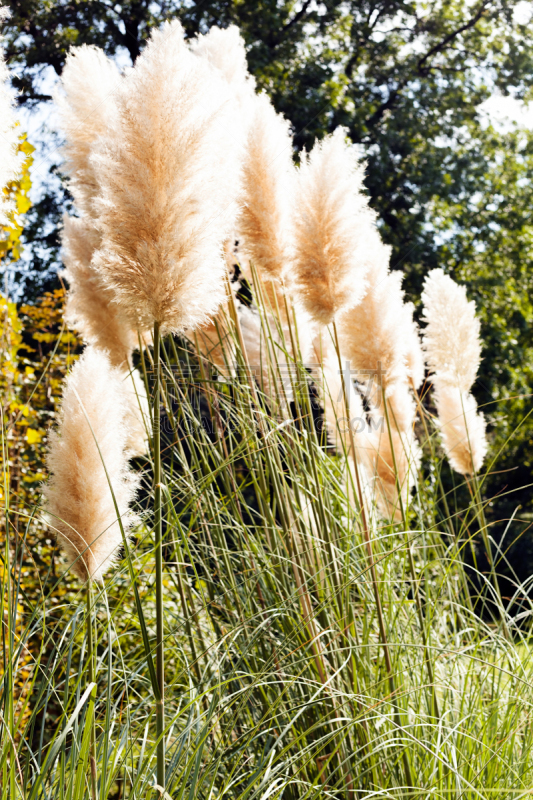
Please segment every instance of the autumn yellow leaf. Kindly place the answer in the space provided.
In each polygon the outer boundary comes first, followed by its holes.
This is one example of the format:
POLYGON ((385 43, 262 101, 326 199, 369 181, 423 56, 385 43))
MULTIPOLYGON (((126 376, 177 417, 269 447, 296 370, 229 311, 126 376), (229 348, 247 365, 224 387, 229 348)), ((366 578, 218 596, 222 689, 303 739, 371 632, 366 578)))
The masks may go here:
POLYGON ((29 428, 26 433, 26 437, 28 444, 33 445, 39 443, 43 437, 43 433, 35 429, 29 428))

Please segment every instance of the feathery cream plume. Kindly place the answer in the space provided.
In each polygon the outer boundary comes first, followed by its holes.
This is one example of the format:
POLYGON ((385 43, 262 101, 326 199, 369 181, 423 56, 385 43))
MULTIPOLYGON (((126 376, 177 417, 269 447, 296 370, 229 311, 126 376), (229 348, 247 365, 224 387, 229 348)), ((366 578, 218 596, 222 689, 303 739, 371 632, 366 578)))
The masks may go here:
MULTIPOLYGON (((251 261, 261 284, 254 289, 262 295, 267 312, 263 326, 259 314, 242 307, 239 312, 244 343, 249 364, 255 372, 262 389, 272 401, 276 399, 276 364, 270 364, 265 323, 270 328, 277 359, 283 362, 281 396, 291 396, 290 366, 286 362, 282 351, 291 345, 282 278, 290 263, 290 198, 294 175, 292 156, 292 139, 289 123, 278 115, 266 95, 255 95, 255 82, 248 74, 244 42, 237 29, 232 27, 224 30, 212 28, 206 36, 200 36, 191 46, 195 53, 205 58, 223 74, 239 104, 241 126, 247 134, 243 160, 242 190, 240 196, 241 209, 237 220, 235 237, 239 240, 238 260, 246 278, 255 285, 251 261), (277 319, 282 327, 278 331, 277 319)), ((223 358, 214 323, 197 330, 201 351, 211 353, 211 359, 222 362, 223 358)), ((227 340, 227 328, 218 317, 217 322, 227 340)), ((304 335, 303 340, 307 344, 310 338, 304 335)), ((299 313, 300 325, 305 323, 299 313)))
POLYGON ((262 93, 254 98, 252 119, 249 127, 243 169, 243 184, 240 213, 237 223, 237 235, 245 251, 264 281, 271 280, 280 281, 291 265, 290 219, 293 194, 295 170, 292 159, 292 138, 289 122, 276 112, 268 96, 262 93))
POLYGON ((65 161, 64 168, 69 177, 69 187, 78 210, 92 219, 97 217, 95 202, 99 194, 99 183, 90 157, 96 141, 116 122, 117 112, 114 94, 120 85, 122 78, 115 64, 98 47, 83 45, 70 50, 61 77, 62 92, 57 92, 54 98, 66 140, 62 150, 65 161))
POLYGON ((128 469, 126 449, 128 433, 123 416, 124 392, 120 372, 112 368, 106 354, 96 348, 88 347, 76 363, 66 381, 63 397, 59 430, 51 432, 47 462, 50 478, 44 490, 49 524, 55 531, 74 572, 82 579, 101 580, 106 569, 111 565, 122 542, 122 537, 106 473, 107 469, 125 532, 129 530, 136 520, 129 508, 134 499, 139 478, 128 469))
POLYGON ((152 434, 151 415, 150 404, 143 379, 136 369, 132 369, 123 378, 121 374, 124 403, 124 412, 127 435, 125 450, 128 457, 138 457, 146 455, 149 450, 149 439, 152 434))
POLYGON ((398 497, 398 486, 405 505, 410 491, 416 483, 416 471, 419 461, 418 447, 413 432, 416 408, 410 388, 421 381, 422 369, 420 347, 412 315, 413 305, 404 303, 401 273, 388 271, 390 248, 376 243, 374 250, 376 258, 367 274, 368 291, 360 305, 340 316, 337 324, 341 351, 347 358, 351 370, 366 388, 372 412, 371 417, 373 428, 370 440, 375 452, 375 470, 378 503, 385 514, 399 517, 401 510, 398 497))
POLYGON ((116 305, 112 291, 104 285, 99 275, 91 265, 91 259, 100 242, 100 235, 91 220, 86 217, 78 218, 65 215, 63 222, 62 241, 63 249, 62 256, 66 268, 64 273, 70 283, 65 312, 65 318, 68 324, 81 333, 85 342, 107 351, 112 365, 125 367, 129 365, 132 351, 138 346, 138 337, 124 318, 116 305))
POLYGON ((240 107, 241 115, 244 115, 244 125, 249 124, 250 106, 250 100, 255 94, 255 79, 248 72, 245 43, 237 27, 232 25, 226 28, 222 29, 215 26, 211 27, 207 34, 199 35, 189 43, 190 48, 196 55, 205 59, 214 67, 219 70, 229 85, 240 107))
POLYGON ((61 80, 62 93, 57 93, 55 98, 66 140, 63 150, 66 171, 69 176, 69 185, 78 210, 82 212, 81 218, 65 215, 62 233, 63 259, 66 268, 64 274, 70 284, 64 316, 67 323, 81 334, 85 342, 107 350, 112 364, 128 368, 132 351, 138 346, 138 336, 121 314, 114 300, 114 295, 105 285, 91 263, 93 255, 101 245, 101 236, 96 223, 97 213, 95 203, 99 193, 99 185, 90 156, 96 142, 116 120, 117 112, 113 94, 121 80, 118 70, 111 60, 97 47, 82 46, 72 50, 67 57, 61 80))
MULTIPOLYGON (((269 354, 265 335, 255 340, 253 332, 253 318, 245 315, 243 320, 249 364, 262 374, 262 389, 274 401, 277 383, 281 397, 292 399, 291 374, 294 365, 291 358, 285 358, 284 350, 292 354, 290 326, 287 310, 292 303, 286 292, 285 282, 290 272, 292 257, 291 235, 292 231, 291 204, 294 194, 295 169, 292 158, 293 151, 292 138, 289 122, 276 112, 270 100, 265 94, 255 96, 248 106, 251 112, 243 168, 243 183, 240 212, 236 229, 240 249, 246 257, 242 265, 244 275, 254 287, 255 293, 260 296, 266 312, 263 326, 267 326, 275 342, 272 346, 283 371, 281 385, 269 375, 269 354)), ((298 313, 298 324, 302 328, 300 341, 307 344, 312 340, 304 334, 305 321, 302 314, 298 313)), ((273 363, 274 375, 277 371, 277 365, 273 363)))
MULTIPOLYGON (((239 123, 245 137, 249 127, 255 93, 255 80, 248 72, 245 43, 237 27, 233 25, 226 28, 211 27, 207 34, 199 35, 188 43, 194 54, 207 60, 213 67, 219 71, 228 84, 231 93, 237 102, 239 110, 239 123)), ((229 330, 227 313, 221 309, 213 318, 196 330, 196 341, 201 354, 219 368, 222 372, 226 371, 228 359, 232 362, 234 355, 234 344, 229 330)), ((229 275, 232 275, 235 262, 241 260, 243 255, 241 246, 240 257, 236 258, 235 245, 236 235, 233 231, 224 242, 224 254, 229 275)), ((195 334, 191 331, 186 331, 186 335, 193 340, 195 334)))
POLYGON ((422 297, 424 308, 424 319, 427 323, 423 338, 424 347, 432 374, 431 378, 435 391, 435 399, 444 449, 452 467, 461 474, 467 475, 480 469, 487 451, 484 415, 477 411, 477 405, 470 392, 476 377, 481 358, 480 324, 476 316, 475 302, 467 300, 465 287, 457 284, 439 268, 430 271, 424 282, 422 297))
MULTIPOLYGON (((361 383, 370 383, 373 389, 372 399, 375 405, 379 405, 381 401, 377 394, 385 394, 396 384, 407 382, 406 343, 405 329, 406 317, 403 311, 403 292, 401 288, 402 274, 398 272, 389 273, 388 268, 390 248, 383 245, 379 248, 376 243, 375 252, 379 257, 372 269, 367 272, 368 290, 362 302, 356 307, 342 314, 337 321, 340 350, 350 363, 350 367, 361 383)), ((401 409, 402 417, 405 409, 401 409)))
POLYGON ((364 169, 353 148, 346 141, 346 131, 339 127, 333 134, 316 143, 310 154, 303 157, 298 173, 294 223, 295 249, 293 272, 294 283, 304 307, 314 321, 327 326, 338 314, 357 305, 364 296, 366 289, 365 277, 369 267, 375 260, 375 248, 381 244, 375 229, 375 213, 369 208, 368 199, 363 192, 364 169))
MULTIPOLYGON (((17 138, 13 105, 13 96, 9 86, 9 73, 4 60, 3 52, 0 48, 0 225, 7 224, 8 216, 14 209, 13 205, 4 194, 2 190, 16 176, 19 166, 17 155, 17 138)), ((9 11, 5 6, 0 6, 0 22, 4 21, 9 15, 9 11)))
POLYGON ((206 322, 217 309, 225 293, 223 243, 232 227, 239 181, 240 138, 237 115, 227 83, 207 61, 194 55, 184 43, 182 26, 176 21, 154 32, 134 68, 126 74, 116 95, 119 120, 115 128, 104 140, 93 160, 103 192, 99 221, 103 237, 102 247, 92 260, 133 327, 150 328, 158 321, 164 331, 183 331, 206 322))

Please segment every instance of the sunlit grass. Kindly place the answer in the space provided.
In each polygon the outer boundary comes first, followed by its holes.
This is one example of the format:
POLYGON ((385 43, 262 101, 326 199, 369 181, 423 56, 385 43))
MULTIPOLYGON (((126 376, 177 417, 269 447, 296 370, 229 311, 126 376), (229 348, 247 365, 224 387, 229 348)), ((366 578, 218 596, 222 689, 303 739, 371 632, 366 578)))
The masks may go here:
MULTIPOLYGON (((240 357, 241 370, 222 379, 212 365, 197 358, 193 344, 168 338, 163 341, 162 453, 166 691, 166 791, 171 800, 347 797, 516 798, 530 796, 533 774, 532 743, 533 660, 524 617, 518 625, 507 613, 490 574, 465 565, 472 542, 482 552, 480 492, 471 491, 469 505, 455 506, 457 494, 443 489, 438 445, 430 417, 425 417, 424 469, 402 524, 392 524, 370 513, 369 545, 344 456, 333 451, 312 421, 309 393, 312 377, 294 357, 296 337, 283 345, 283 359, 263 313, 270 374, 274 382, 287 359, 294 398, 290 414, 278 379, 278 396, 264 396, 240 357)), ((27 509, 14 529, 9 507, 5 508, 9 536, 2 553, 3 654, 0 732, 1 798, 90 799, 90 693, 85 589, 61 594, 62 572, 46 574, 36 552, 35 571, 44 587, 38 601, 26 596, 22 571, 26 532, 40 525, 41 509, 27 509)), ((155 580, 151 502, 151 458, 136 463, 145 474, 138 506, 144 520, 120 566, 92 591, 96 662, 96 771, 98 798, 156 798, 156 722, 148 661, 155 653, 155 580), (143 643, 142 624, 151 645, 148 653, 143 643)), ((152 390, 150 352, 144 352, 144 370, 152 390)), ((239 352, 238 331, 231 345, 239 352)))

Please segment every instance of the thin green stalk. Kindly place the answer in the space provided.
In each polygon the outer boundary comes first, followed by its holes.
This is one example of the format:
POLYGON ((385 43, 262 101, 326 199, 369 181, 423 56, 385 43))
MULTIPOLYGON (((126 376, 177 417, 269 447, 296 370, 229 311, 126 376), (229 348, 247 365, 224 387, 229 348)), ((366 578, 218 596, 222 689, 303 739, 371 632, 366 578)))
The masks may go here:
POLYGON ((156 673, 159 690, 159 696, 156 700, 157 767, 157 782, 160 787, 165 788, 165 752, 164 667, 164 621, 163 598, 163 562, 162 539, 161 474, 160 398, 160 323, 154 322, 154 370, 155 380, 153 408, 154 476, 154 518, 155 552, 156 610, 156 673))
POLYGON ((419 590, 419 585, 417 579, 416 572, 409 535, 407 518, 402 496, 402 490, 392 436, 392 432, 390 419, 388 411, 388 402, 383 391, 382 401, 384 408, 391 451, 396 484, 396 488, 405 535, 409 571, 411 576, 411 583, 421 632, 426 652, 426 666, 428 674, 429 683, 432 688, 432 700, 434 716, 438 719, 440 716, 436 688, 423 610, 419 590))
POLYGON ((87 685, 95 684, 94 685, 89 697, 88 712, 88 716, 91 725, 90 742, 90 753, 89 757, 91 794, 92 800, 98 800, 97 758, 96 741, 95 702, 96 697, 95 666, 95 655, 92 613, 93 609, 92 594, 92 580, 88 576, 86 588, 86 598, 87 608, 86 615, 87 637, 87 658, 88 662, 87 677, 87 685))

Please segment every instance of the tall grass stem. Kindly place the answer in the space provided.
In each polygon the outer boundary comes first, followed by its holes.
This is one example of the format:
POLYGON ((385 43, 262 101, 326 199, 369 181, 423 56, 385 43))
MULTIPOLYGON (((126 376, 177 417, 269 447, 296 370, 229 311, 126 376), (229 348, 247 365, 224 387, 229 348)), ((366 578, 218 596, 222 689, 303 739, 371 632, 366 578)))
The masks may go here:
POLYGON ((160 787, 165 787, 165 741, 164 734, 165 730, 164 685, 164 632, 163 599, 163 573, 161 479, 161 449, 160 404, 161 369, 160 360, 161 338, 159 322, 154 323, 154 374, 155 378, 153 410, 154 470, 154 519, 155 553, 156 609, 156 672, 159 689, 159 696, 156 701, 157 766, 157 782, 160 787))

